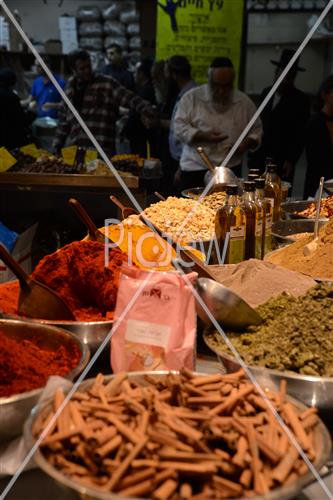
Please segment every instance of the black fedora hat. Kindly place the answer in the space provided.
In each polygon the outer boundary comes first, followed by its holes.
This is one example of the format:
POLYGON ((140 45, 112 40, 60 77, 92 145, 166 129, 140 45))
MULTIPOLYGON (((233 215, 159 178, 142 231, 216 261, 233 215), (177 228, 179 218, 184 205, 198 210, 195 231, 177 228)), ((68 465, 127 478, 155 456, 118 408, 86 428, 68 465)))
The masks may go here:
MULTIPOLYGON (((279 61, 273 60, 269 61, 276 66, 281 68, 285 68, 295 54, 295 50, 289 49, 284 49, 281 54, 280 59, 279 61)), ((296 70, 297 71, 302 71, 300 72, 306 71, 305 68, 298 66, 299 58, 298 58, 296 62, 293 66, 292 68, 296 70)))

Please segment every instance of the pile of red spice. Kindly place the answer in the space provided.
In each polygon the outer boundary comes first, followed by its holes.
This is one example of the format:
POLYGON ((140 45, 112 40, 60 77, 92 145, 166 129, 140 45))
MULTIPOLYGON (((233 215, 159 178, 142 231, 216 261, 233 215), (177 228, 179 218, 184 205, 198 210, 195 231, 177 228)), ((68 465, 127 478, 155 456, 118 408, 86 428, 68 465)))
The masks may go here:
MULTIPOLYGON (((109 252, 109 264, 105 268, 105 247, 103 243, 92 241, 79 241, 67 245, 53 254, 48 255, 41 260, 32 274, 32 278, 41 282, 60 294, 66 302, 78 321, 100 321, 112 319, 116 301, 120 271, 123 262, 127 262, 127 255, 117 248, 112 248, 109 252)), ((19 289, 18 282, 0 284, 0 310, 8 314, 17 314, 17 309, 19 289)))
POLYGON ((61 346, 55 351, 51 351, 40 348, 37 344, 39 340, 17 340, 8 336, 0 330, 0 397, 7 397, 42 387, 45 385, 49 376, 54 375, 65 376, 70 372, 78 365, 81 355, 80 350, 74 342, 69 352, 65 346, 61 346))

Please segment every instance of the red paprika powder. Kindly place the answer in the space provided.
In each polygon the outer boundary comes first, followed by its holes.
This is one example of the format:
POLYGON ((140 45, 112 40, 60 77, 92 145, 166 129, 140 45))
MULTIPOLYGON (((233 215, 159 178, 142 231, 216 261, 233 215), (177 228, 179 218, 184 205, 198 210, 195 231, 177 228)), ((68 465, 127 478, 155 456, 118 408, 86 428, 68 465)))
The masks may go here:
MULTIPOLYGON (((105 248, 103 243, 91 241, 79 241, 67 245, 53 254, 48 255, 41 260, 32 274, 32 278, 38 280, 60 294, 66 302, 78 321, 99 321, 112 319, 116 301, 120 271, 123 262, 127 261, 127 255, 117 248, 110 249, 108 267, 105 267, 105 248)), ((8 314, 17 314, 19 287, 17 281, 0 285, 0 310, 8 314)))
POLYGON ((70 353, 65 346, 61 346, 55 351, 51 351, 39 348, 37 344, 32 340, 23 340, 19 341, 8 336, 0 330, 0 397, 6 397, 39 388, 45 385, 49 376, 54 375, 65 376, 78 365, 81 355, 79 348, 74 342, 70 353))

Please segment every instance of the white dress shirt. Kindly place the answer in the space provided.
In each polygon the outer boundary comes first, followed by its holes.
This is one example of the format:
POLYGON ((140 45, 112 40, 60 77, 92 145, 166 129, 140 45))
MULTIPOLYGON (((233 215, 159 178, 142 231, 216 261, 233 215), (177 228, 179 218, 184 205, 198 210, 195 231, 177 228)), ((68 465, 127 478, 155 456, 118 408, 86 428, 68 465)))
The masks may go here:
MULTIPOLYGON (((196 151, 196 146, 201 145, 214 164, 219 165, 224 159, 230 149, 236 141, 256 111, 255 105, 247 95, 240 91, 234 89, 231 101, 227 105, 217 104, 213 102, 209 85, 205 84, 189 91, 179 101, 174 122, 174 132, 177 139, 184 143, 180 162, 180 166, 183 171, 194 171, 207 169, 196 151), (216 132, 229 137, 219 143, 209 143, 193 144, 193 138, 198 131, 205 132, 216 132)), ((259 146, 262 134, 262 127, 261 120, 257 119, 247 137, 255 140, 259 146)), ((231 168, 241 163, 242 155, 235 153, 227 166, 231 168)))

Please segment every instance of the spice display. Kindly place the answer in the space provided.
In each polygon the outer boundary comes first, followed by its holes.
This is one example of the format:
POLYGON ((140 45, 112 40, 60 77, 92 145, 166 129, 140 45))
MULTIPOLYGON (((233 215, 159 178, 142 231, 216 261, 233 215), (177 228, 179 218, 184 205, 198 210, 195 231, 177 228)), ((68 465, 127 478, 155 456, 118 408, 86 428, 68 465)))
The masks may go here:
POLYGON ((56 351, 52 351, 40 348, 33 340, 24 339, 20 340, 12 338, 0 330, 0 397, 7 397, 24 392, 39 388, 44 386, 49 376, 54 375, 65 376, 77 366, 81 356, 79 348, 73 341, 71 352, 64 346, 60 346, 56 351))
POLYGON ((42 155, 36 159, 34 157, 32 162, 31 157, 24 154, 20 153, 18 157, 18 161, 10 170, 10 172, 31 173, 51 173, 66 174, 75 173, 76 169, 72 166, 69 165, 64 162, 63 158, 57 157, 53 155, 42 155))
MULTIPOLYGON (((224 376, 219 374, 198 376, 185 369, 180 375, 170 374, 163 377, 147 376, 144 383, 132 379, 122 372, 106 383, 103 375, 98 375, 88 391, 76 393, 41 444, 41 451, 51 465, 79 484, 105 492, 115 492, 118 496, 162 499, 181 499, 235 498, 254 495, 264 495, 278 487, 295 482, 309 470, 282 429, 275 421, 265 403, 256 392, 256 388, 245 378, 242 371, 224 376)), ((316 460, 315 428, 319 421, 315 408, 301 410, 285 398, 285 384, 281 383, 280 393, 267 391, 267 396, 297 439, 311 460, 316 460)), ((64 399, 62 391, 58 390, 54 397, 53 408, 47 407, 37 417, 33 425, 33 435, 37 437, 64 399)))
MULTIPOLYGON (((321 200, 320 216, 325 218, 329 218, 333 216, 333 195, 329 195, 328 197, 321 200)), ((312 201, 306 209, 300 212, 297 212, 297 215, 310 218, 314 218, 316 214, 316 203, 312 201)))
POLYGON ((284 292, 296 297, 305 293, 311 288, 315 286, 316 282, 311 278, 303 274, 292 271, 268 262, 255 259, 251 259, 238 264, 219 266, 210 266, 217 280, 237 294, 253 307, 257 306, 264 303, 271 298, 279 295, 284 292))
POLYGON ((305 246, 312 241, 313 237, 303 238, 290 245, 284 247, 265 257, 268 261, 295 271, 304 273, 310 276, 326 279, 333 279, 333 217, 329 222, 320 229, 316 247, 313 251, 307 254, 304 250, 305 246))
MULTIPOLYGON (((248 365, 264 367, 281 371, 290 371, 306 375, 333 377, 333 284, 327 283, 322 283, 313 288, 306 294, 297 298, 284 294, 270 300, 263 305, 258 307, 257 310, 264 320, 262 324, 249 327, 245 333, 229 333, 228 336, 236 349, 248 365)), ((206 335, 208 344, 226 353, 227 348, 220 333, 213 331, 206 335)))
MULTIPOLYGON (((174 197, 169 197, 165 200, 151 205, 142 212, 149 218, 149 220, 162 231, 175 239, 188 242, 212 239, 214 235, 215 211, 198 203, 194 200, 174 197)), ((134 224, 142 225, 138 215, 131 215, 128 219, 134 224)))
MULTIPOLYGON (((103 243, 91 241, 83 241, 69 244, 52 254, 48 255, 41 260, 32 274, 32 278, 45 284, 58 293, 66 302, 78 321, 99 321, 112 319, 116 301, 118 283, 121 265, 127 261, 127 255, 116 248, 111 249, 109 253, 109 265, 105 268, 105 248, 103 243)), ((17 314, 17 308, 19 289, 18 282, 11 284, 0 285, 0 310, 8 314, 17 314)))
MULTIPOLYGON (((215 221, 215 232, 220 256, 223 256, 224 248, 226 245, 226 252, 224 262, 229 264, 241 262, 245 256, 246 234, 246 216, 245 211, 242 206, 238 201, 237 197, 238 189, 238 185, 227 185, 227 197, 225 205, 217 211, 215 221)), ((213 263, 218 262, 217 255, 213 255, 213 263)))
POLYGON ((213 192, 213 193, 206 196, 202 199, 201 203, 206 206, 207 206, 213 210, 216 211, 222 206, 225 204, 226 194, 225 192, 213 192))

